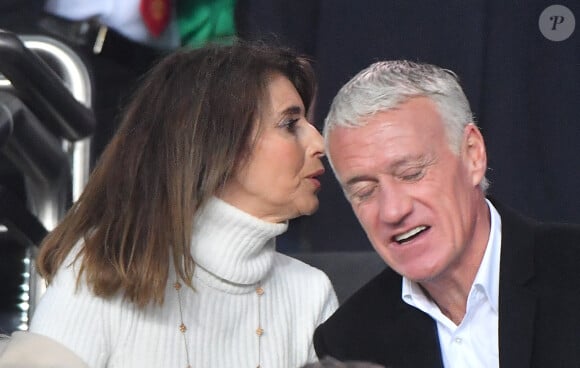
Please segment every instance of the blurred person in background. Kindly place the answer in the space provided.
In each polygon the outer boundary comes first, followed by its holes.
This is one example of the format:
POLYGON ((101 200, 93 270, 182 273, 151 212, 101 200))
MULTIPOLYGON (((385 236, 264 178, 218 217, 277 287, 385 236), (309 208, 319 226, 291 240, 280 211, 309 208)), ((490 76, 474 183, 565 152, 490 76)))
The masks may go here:
POLYGON ((9 336, 0 336, 0 368, 46 368, 50 367, 69 368, 90 368, 77 355, 61 344, 52 339, 45 336, 28 332, 18 331, 9 336))
POLYGON ((138 80, 155 62, 168 53, 182 46, 199 47, 209 42, 231 43, 235 36, 234 15, 235 0, 104 0, 100 1, 86 0, 46 0, 43 14, 38 22, 39 31, 62 41, 76 51, 86 63, 92 76, 94 100, 93 107, 99 124, 92 139, 91 162, 94 164, 118 127, 119 114, 128 97, 137 85, 138 80))

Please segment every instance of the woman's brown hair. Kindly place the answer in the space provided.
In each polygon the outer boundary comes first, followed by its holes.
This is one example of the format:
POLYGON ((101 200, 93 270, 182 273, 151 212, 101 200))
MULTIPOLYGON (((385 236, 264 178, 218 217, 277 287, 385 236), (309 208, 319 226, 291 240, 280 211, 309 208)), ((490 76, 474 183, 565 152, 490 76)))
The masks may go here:
POLYGON ((284 48, 240 41, 228 46, 212 45, 196 49, 178 50, 163 59, 147 73, 126 108, 119 129, 103 153, 82 194, 59 224, 42 242, 36 265, 49 283, 77 245, 79 250, 75 257, 80 261, 79 282, 83 276, 96 296, 109 297, 119 292, 139 307, 151 302, 162 303, 172 261, 180 279, 190 286, 195 264, 189 251, 194 215, 225 183, 251 151, 251 139, 262 101, 266 98, 268 81, 272 73, 281 73, 293 83, 308 110, 314 94, 315 86, 313 70, 307 60, 284 48))

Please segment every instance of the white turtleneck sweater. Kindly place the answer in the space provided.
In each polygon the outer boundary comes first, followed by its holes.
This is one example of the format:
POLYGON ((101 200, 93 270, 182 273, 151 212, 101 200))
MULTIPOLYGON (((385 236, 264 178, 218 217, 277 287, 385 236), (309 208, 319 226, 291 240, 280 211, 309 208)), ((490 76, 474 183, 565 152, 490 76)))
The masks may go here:
POLYGON ((181 323, 177 293, 173 287, 174 276, 168 281, 164 305, 140 309, 119 297, 107 300, 94 296, 84 284, 75 292, 76 273, 75 266, 61 268, 39 303, 32 319, 30 330, 50 337, 63 344, 81 357, 90 367, 147 368, 186 368, 188 354, 191 367, 242 368, 255 368, 259 363, 262 368, 295 368, 316 360, 312 342, 313 330, 337 308, 337 299, 327 276, 321 271, 275 251, 275 237, 287 230, 287 224, 278 224, 262 221, 214 197, 196 218, 192 243, 192 255, 197 264, 193 278, 194 291, 185 286, 181 288, 183 322, 188 328, 184 335, 178 330, 181 323), (264 332, 260 338, 256 333, 259 319, 264 332), (260 298, 255 291, 259 283, 265 292, 260 298))

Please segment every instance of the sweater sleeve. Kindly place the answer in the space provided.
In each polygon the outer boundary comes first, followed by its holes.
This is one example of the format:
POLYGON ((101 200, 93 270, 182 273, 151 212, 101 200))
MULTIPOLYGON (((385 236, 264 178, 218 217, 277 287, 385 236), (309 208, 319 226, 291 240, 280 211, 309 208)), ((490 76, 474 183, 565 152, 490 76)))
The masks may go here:
POLYGON ((77 274, 75 264, 64 266, 60 269, 42 297, 34 312, 29 331, 49 337, 69 348, 91 367, 96 368, 102 368, 106 367, 110 349, 107 337, 107 329, 106 300, 95 296, 84 283, 80 283, 78 287, 76 281, 77 274))
POLYGON ((339 304, 338 301, 337 296, 333 287, 329 279, 325 273, 324 275, 324 288, 326 292, 326 297, 323 306, 318 324, 319 325, 324 322, 328 318, 337 310, 339 304))
MULTIPOLYGON (((313 337, 315 328, 326 320, 338 308, 338 300, 330 280, 324 272, 301 261, 282 254, 278 254, 273 269, 273 277, 269 280, 270 288, 277 288, 276 293, 278 301, 275 307, 271 308, 272 320, 276 317, 279 321, 281 315, 286 314, 287 318, 280 320, 284 323, 276 328, 280 330, 290 330, 294 335, 294 339, 287 343, 287 350, 297 358, 290 362, 297 363, 284 366, 300 366, 318 361, 313 344, 313 337)), ((275 295, 273 290, 271 295, 275 295)))
MULTIPOLYGON (((326 274, 322 272, 322 285, 323 295, 325 295, 324 302, 321 309, 318 320, 316 324, 315 328, 324 322, 337 310, 339 303, 335 292, 331 282, 326 274)), ((317 361, 317 355, 313 344, 310 344, 309 359, 311 361, 317 361)))

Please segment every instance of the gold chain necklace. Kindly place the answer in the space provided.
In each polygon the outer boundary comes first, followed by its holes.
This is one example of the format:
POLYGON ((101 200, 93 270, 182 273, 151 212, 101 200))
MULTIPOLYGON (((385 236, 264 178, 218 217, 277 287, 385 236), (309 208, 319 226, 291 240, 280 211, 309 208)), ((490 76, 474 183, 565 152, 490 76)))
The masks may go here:
MULTIPOLYGON (((181 290, 182 286, 180 282, 176 281, 173 286, 176 291, 177 295, 179 309, 180 321, 179 330, 182 335, 184 346, 186 354, 186 368, 192 368, 190 361, 189 347, 187 339, 187 327, 184 322, 183 315, 183 308, 182 303, 181 290)), ((264 290, 261 285, 259 281, 255 289, 255 292, 257 296, 257 327, 255 331, 258 339, 257 349, 258 357, 258 361, 257 368, 261 368, 261 338, 264 333, 261 322, 261 298, 264 294, 264 290)))

